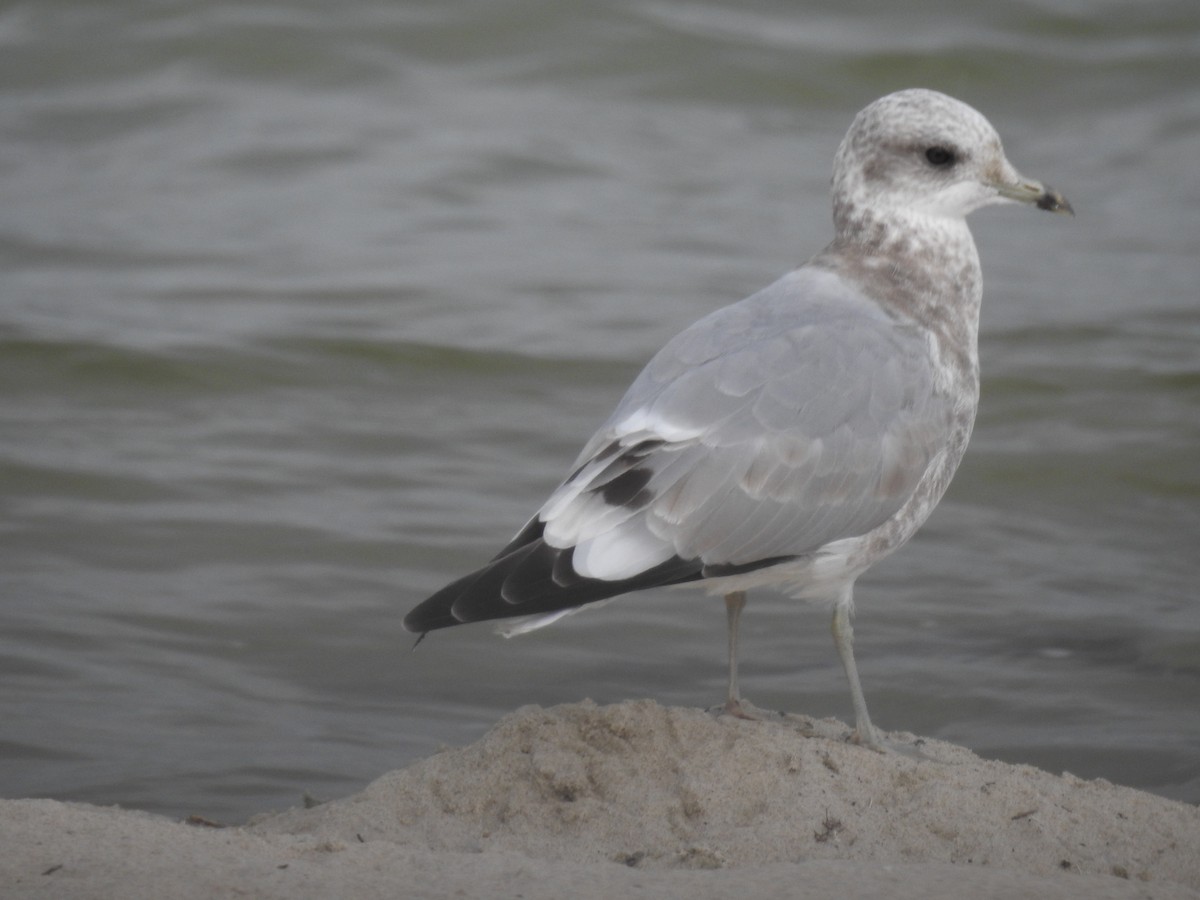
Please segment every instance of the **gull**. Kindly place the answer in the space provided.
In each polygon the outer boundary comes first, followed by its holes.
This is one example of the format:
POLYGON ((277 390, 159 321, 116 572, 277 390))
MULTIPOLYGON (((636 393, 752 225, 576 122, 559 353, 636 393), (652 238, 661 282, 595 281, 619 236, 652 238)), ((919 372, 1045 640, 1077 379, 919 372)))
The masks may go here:
POLYGON ((724 598, 727 610, 729 680, 725 711, 745 718, 738 682, 738 625, 748 590, 767 586, 832 608, 833 642, 848 680, 856 720, 854 740, 879 751, 885 747, 869 716, 853 653, 853 587, 860 574, 909 540, 943 496, 968 444, 979 399, 978 327, 982 288, 980 261, 965 216, 988 204, 1016 203, 1054 212, 1074 213, 1062 195, 1019 174, 1006 158, 997 132, 977 110, 940 92, 911 88, 876 99, 855 117, 835 156, 832 182, 834 240, 806 263, 752 296, 707 315, 669 341, 647 364, 547 501, 490 562, 432 595, 406 615, 404 627, 424 637, 429 631, 482 620, 513 619, 501 632, 510 636, 543 627, 590 604, 657 586, 695 585, 724 598))

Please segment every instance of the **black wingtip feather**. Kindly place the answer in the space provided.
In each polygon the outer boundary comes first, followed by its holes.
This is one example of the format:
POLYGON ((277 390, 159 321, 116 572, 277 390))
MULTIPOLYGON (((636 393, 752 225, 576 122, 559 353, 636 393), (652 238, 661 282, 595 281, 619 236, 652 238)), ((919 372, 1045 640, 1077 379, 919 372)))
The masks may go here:
POLYGON ((462 621, 454 617, 452 609, 455 600, 471 585, 485 569, 456 580, 435 593, 410 611, 403 620, 403 627, 410 632, 424 634, 431 631, 462 624, 462 621))
POLYGON ((693 581, 703 577, 700 562, 673 558, 629 579, 610 581, 582 577, 575 572, 571 562, 572 549, 559 550, 551 547, 539 538, 491 562, 479 570, 455 581, 440 590, 409 612, 403 623, 406 630, 423 633, 464 623, 552 613, 646 588, 693 581))

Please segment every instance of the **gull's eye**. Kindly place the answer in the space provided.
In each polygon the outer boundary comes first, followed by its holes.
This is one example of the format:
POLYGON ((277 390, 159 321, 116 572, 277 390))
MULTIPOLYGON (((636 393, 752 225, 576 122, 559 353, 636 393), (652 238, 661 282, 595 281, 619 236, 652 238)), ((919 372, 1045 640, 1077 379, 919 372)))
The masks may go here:
POLYGON ((946 168, 953 165, 956 161, 956 157, 953 151, 943 146, 938 145, 928 148, 925 152, 925 157, 932 166, 940 168, 946 168))

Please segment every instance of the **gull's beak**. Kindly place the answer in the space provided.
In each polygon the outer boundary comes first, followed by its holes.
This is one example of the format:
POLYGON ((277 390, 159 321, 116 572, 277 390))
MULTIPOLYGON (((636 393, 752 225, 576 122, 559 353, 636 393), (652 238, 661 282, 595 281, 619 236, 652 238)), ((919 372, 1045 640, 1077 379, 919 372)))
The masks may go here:
POLYGON ((1030 203, 1041 209, 1053 212, 1074 215, 1074 211, 1071 205, 1060 193, 1036 181, 1021 179, 1014 183, 997 181, 994 185, 1000 196, 1023 203, 1030 203))

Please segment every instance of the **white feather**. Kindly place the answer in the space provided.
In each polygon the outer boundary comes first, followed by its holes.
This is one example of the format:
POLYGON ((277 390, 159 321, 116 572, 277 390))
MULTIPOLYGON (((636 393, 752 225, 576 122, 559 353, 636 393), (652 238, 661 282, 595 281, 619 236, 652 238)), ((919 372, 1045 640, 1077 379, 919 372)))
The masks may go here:
POLYGON ((631 578, 671 558, 674 554, 673 546, 655 537, 647 528, 643 518, 628 521, 619 527, 582 542, 575 547, 573 558, 573 567, 578 574, 584 577, 613 581, 631 578))

